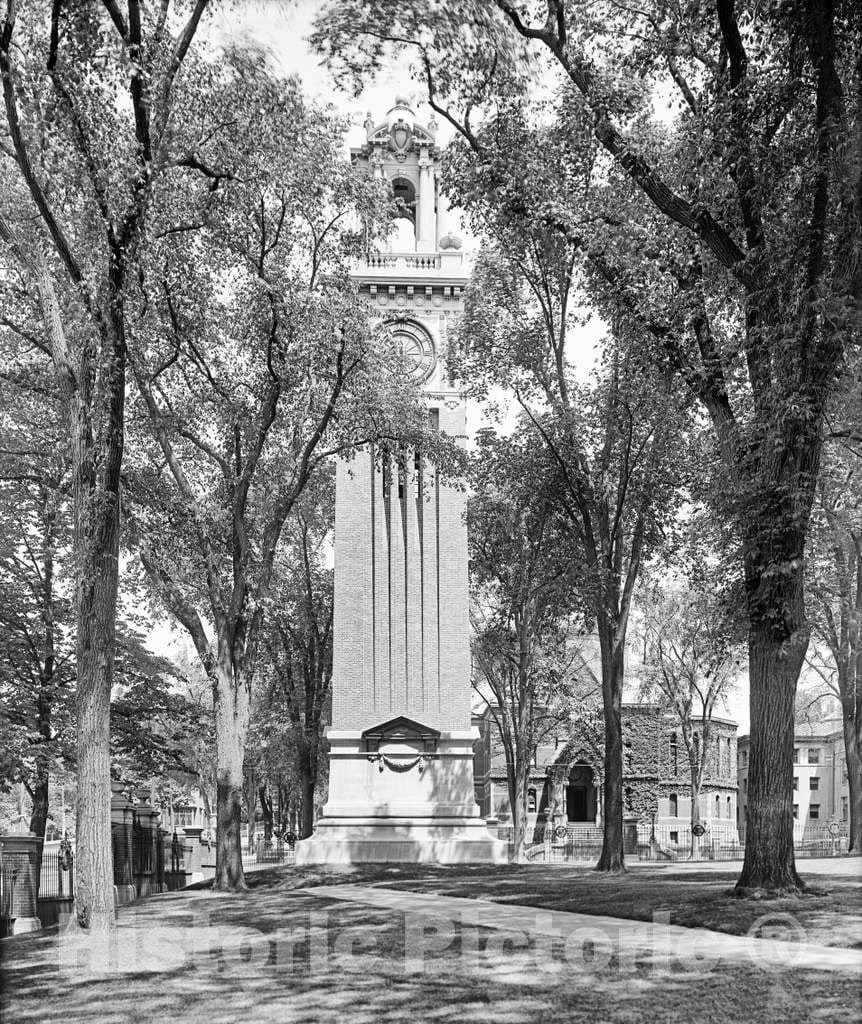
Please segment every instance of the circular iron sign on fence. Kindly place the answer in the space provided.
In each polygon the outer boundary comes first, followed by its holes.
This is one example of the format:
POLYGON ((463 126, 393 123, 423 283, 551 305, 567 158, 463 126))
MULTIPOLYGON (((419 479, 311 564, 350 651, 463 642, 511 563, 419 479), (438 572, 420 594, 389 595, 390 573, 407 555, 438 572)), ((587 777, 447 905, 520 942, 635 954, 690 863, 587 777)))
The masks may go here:
POLYGON ((561 840, 566 838, 568 833, 566 826, 560 825, 555 828, 554 832, 555 838, 561 840))
POLYGON ((702 837, 706 832, 706 828, 702 824, 698 822, 693 826, 691 830, 693 835, 697 837, 702 837))

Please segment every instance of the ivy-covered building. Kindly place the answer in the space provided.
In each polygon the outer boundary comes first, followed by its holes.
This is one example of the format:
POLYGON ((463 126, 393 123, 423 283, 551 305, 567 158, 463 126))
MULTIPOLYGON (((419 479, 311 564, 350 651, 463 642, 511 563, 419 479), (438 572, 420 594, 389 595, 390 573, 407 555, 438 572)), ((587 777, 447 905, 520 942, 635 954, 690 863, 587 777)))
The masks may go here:
MULTIPOLYGON (((664 829, 671 841, 691 825, 690 766, 677 721, 654 704, 624 704, 622 708, 625 816, 651 822, 664 829)), ((571 831, 602 829, 603 744, 600 710, 590 721, 563 724, 549 732, 536 754, 528 790, 529 826, 538 842, 550 820, 565 822, 571 831)), ((700 817, 713 834, 735 831, 737 815, 737 725, 732 720, 713 718, 700 797, 700 817)), ((491 707, 472 718, 480 734, 474 748, 474 778, 476 798, 484 818, 504 824, 511 820, 504 749, 491 707)))

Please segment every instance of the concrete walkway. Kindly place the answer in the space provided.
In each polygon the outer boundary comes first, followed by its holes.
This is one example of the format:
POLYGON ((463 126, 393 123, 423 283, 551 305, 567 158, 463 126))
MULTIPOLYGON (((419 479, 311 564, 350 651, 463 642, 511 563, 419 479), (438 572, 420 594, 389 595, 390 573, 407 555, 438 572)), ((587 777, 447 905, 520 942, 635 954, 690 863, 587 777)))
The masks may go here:
POLYGON ((487 928, 517 936, 511 940, 514 947, 539 938, 563 940, 569 947, 587 943, 585 957, 612 955, 668 967, 674 962, 704 968, 721 963, 756 965, 766 970, 813 969, 853 976, 862 975, 862 953, 855 949, 814 945, 806 942, 804 929, 788 913, 765 913, 755 925, 762 937, 732 935, 699 928, 687 928, 666 923, 669 915, 657 914, 651 922, 503 904, 486 900, 402 892, 377 886, 339 885, 304 889, 306 893, 403 913, 407 921, 413 915, 415 936, 422 942, 424 917, 431 926, 441 932, 447 924, 487 928))

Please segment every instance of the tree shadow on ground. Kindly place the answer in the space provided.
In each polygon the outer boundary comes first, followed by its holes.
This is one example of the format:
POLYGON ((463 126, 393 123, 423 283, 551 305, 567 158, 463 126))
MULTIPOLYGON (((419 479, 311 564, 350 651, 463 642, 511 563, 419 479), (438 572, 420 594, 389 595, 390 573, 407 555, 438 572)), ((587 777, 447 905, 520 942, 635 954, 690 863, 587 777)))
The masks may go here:
POLYGON ((205 891, 165 894, 121 909, 116 941, 106 960, 90 973, 85 951, 67 948, 59 931, 3 941, 3 1019, 10 1024, 61 1021, 100 1024, 173 1020, 215 1024, 346 1021, 356 1024, 413 1021, 501 1022, 593 1022, 740 1021, 850 1019, 856 998, 855 982, 808 971, 764 970, 756 966, 651 964, 647 961, 621 962, 616 952, 587 943, 573 950, 486 929, 460 928, 438 934, 434 921, 405 921, 404 914, 313 896, 295 889, 261 885, 233 897, 205 891), (419 962, 417 941, 429 947, 419 962))

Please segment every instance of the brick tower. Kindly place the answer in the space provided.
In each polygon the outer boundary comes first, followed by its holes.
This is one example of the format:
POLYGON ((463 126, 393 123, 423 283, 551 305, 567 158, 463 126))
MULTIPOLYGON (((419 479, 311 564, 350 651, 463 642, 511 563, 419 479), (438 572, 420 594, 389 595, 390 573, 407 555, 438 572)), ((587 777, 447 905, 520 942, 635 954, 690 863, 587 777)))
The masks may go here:
MULTIPOLYGON (((475 729, 471 726, 465 495, 437 478, 434 468, 404 450, 394 454, 366 451, 338 465, 336 479, 335 582, 332 723, 327 732, 330 748, 329 797, 313 837, 297 845, 296 863, 383 861, 505 861, 505 845, 491 837, 475 803, 472 764, 475 729)), ((420 126, 406 101, 398 97, 383 123, 366 120, 367 143, 351 153, 357 172, 390 178, 402 215, 392 251, 371 255, 353 274, 360 290, 379 313, 382 331, 405 354, 411 378, 405 385, 422 388, 432 420, 440 429, 464 442, 466 426, 464 401, 438 357, 451 319, 459 313, 466 279, 460 240, 447 231, 445 203, 436 183, 439 161, 434 122, 420 126)))

